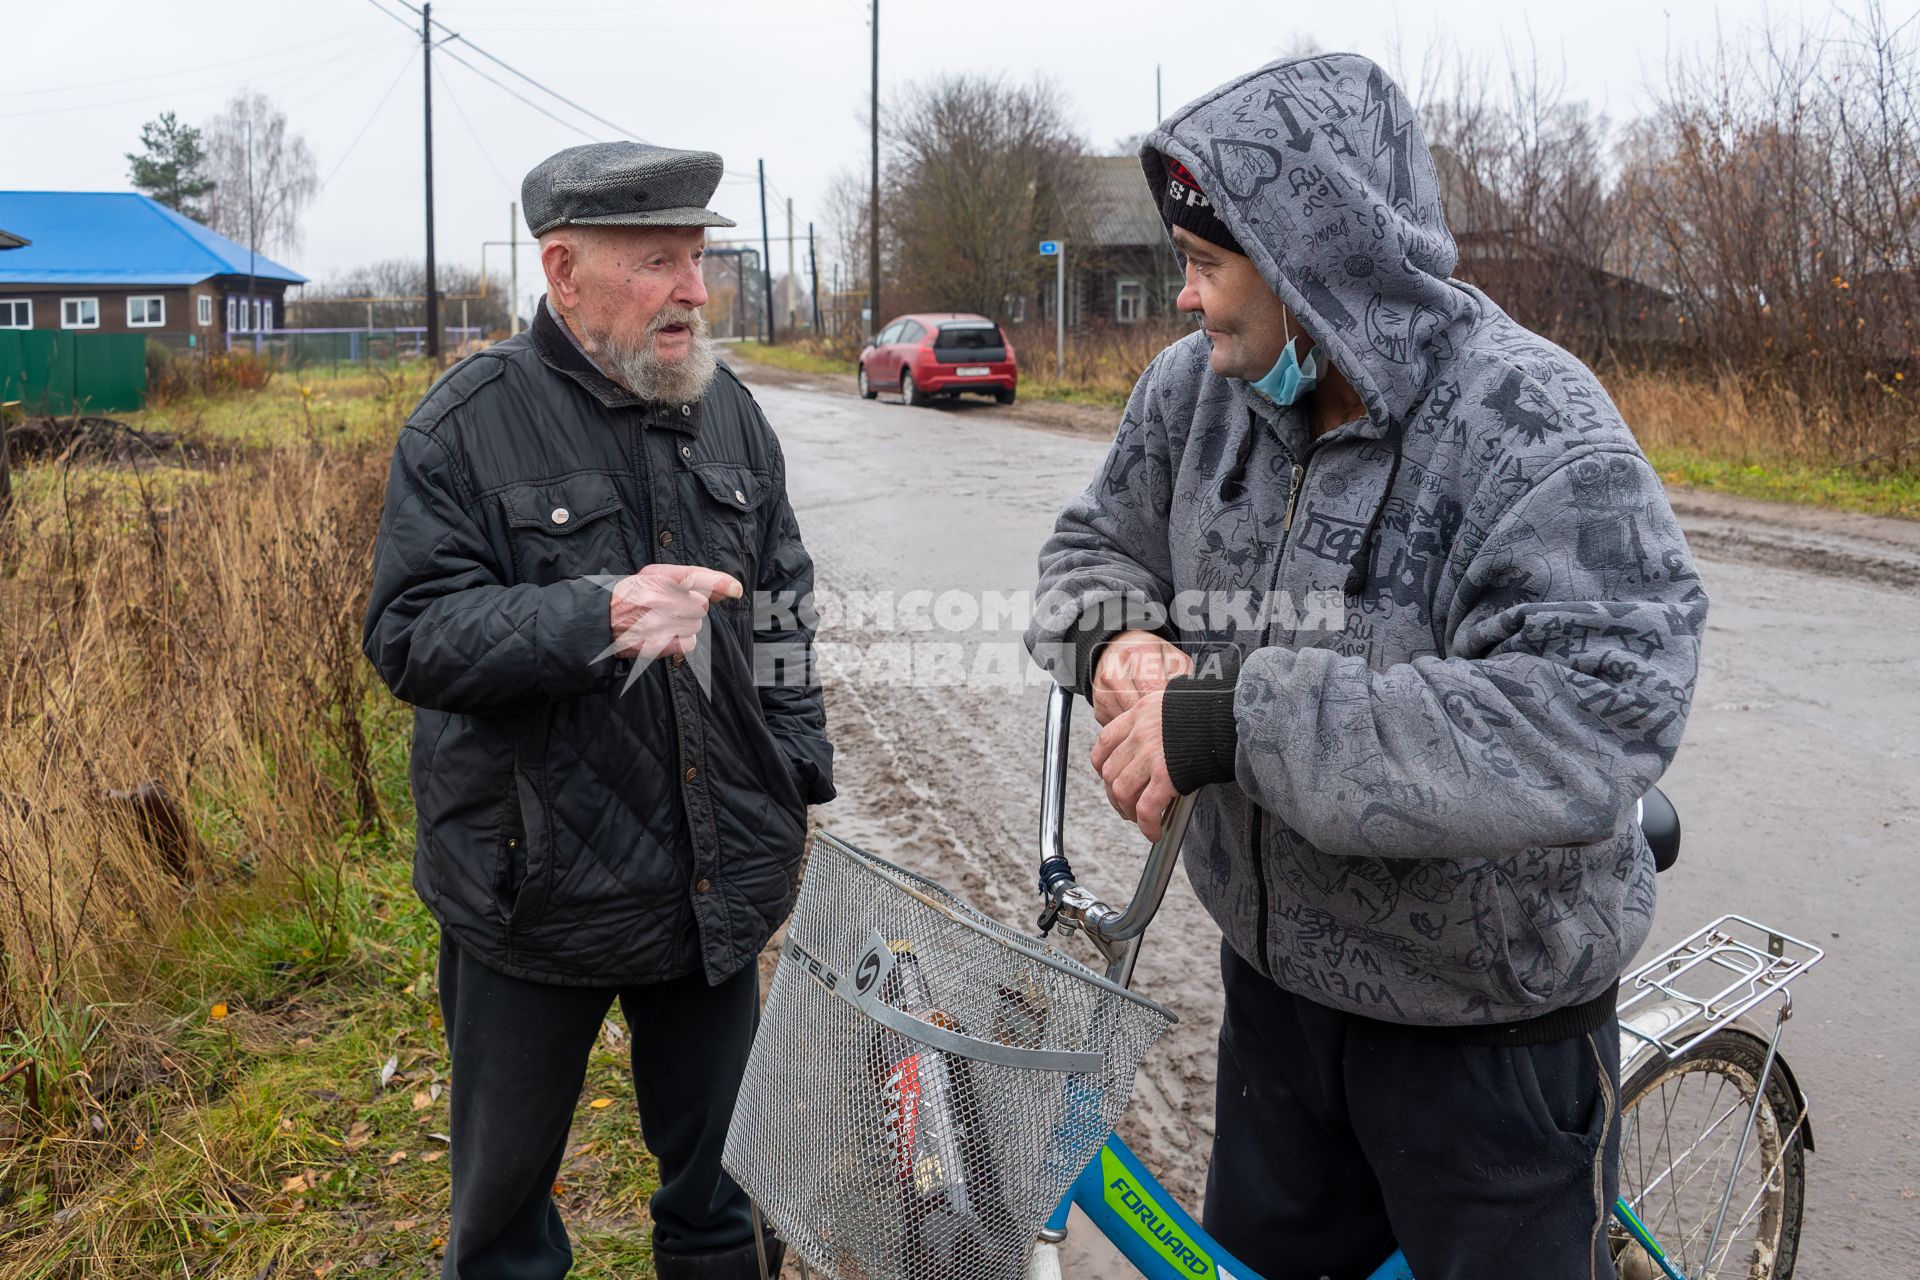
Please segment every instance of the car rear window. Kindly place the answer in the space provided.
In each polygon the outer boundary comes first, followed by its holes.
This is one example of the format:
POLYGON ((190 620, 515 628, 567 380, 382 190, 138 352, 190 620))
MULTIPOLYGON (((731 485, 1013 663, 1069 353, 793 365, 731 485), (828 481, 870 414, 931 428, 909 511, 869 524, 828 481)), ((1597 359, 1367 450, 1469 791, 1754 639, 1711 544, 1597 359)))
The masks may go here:
POLYGON ((944 325, 938 332, 936 344, 940 349, 981 350, 1004 347, 1004 338, 996 325, 944 325))

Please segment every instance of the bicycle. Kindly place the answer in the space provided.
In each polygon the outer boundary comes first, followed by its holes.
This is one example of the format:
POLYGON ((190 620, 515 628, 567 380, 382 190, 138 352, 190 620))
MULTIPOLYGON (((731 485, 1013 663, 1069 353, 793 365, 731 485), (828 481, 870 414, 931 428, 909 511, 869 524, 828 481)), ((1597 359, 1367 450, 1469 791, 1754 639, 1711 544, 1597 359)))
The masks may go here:
MULTIPOLYGON (((842 1280, 1061 1280, 1060 1248, 1075 1205, 1148 1280, 1255 1280, 1255 1275, 1212 1239, 1114 1132, 1140 1058, 1173 1015, 1130 989, 1136 959, 1178 860, 1194 797, 1177 801, 1125 907, 1113 908, 1076 882, 1063 848, 1071 695, 1056 687, 1047 702, 1040 831, 1040 931, 1082 932, 1107 965, 1103 976, 978 912, 933 882, 821 834, 788 933, 723 1160, 798 1255, 803 1277, 815 1266, 842 1280)), ((1789 1280, 1797 1253, 1812 1136, 1805 1094, 1778 1048, 1793 1007, 1788 984, 1824 957, 1821 948, 1737 915, 1722 916, 1639 966, 1621 980, 1621 1188, 1608 1235, 1620 1280, 1789 1280), (1751 1016, 1774 1004, 1771 1027, 1751 1016)), ((1678 857, 1679 817, 1656 788, 1636 810, 1663 871, 1678 857)), ((1414 1280, 1404 1255, 1395 1253, 1367 1280, 1414 1280)))

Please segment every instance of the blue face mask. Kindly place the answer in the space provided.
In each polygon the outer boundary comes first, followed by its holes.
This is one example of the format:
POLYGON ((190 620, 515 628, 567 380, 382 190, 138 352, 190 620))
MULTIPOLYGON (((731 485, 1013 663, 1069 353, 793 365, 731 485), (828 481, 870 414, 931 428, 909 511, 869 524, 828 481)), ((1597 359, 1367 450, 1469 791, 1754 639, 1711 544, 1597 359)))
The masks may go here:
POLYGON ((1251 386, 1279 406, 1291 406, 1302 396, 1312 391, 1324 371, 1325 357, 1316 344, 1302 361, 1296 353, 1298 337, 1290 337, 1273 369, 1251 386))

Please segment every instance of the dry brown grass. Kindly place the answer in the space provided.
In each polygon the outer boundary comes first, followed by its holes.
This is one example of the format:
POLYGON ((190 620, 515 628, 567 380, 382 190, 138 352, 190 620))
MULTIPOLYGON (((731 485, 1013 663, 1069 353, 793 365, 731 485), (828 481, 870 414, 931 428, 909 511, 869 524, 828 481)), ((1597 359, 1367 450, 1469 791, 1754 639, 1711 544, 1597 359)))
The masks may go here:
POLYGON ((384 473, 384 452, 368 446, 329 450, 305 445, 215 457, 194 470, 67 466, 33 484, 0 537, 0 1035, 0 1071, 26 1063, 0 1105, 30 1100, 54 1128, 87 1108, 83 1044, 104 1033, 92 1007, 129 990, 126 975, 216 882, 265 876, 285 885, 298 910, 327 915, 325 856, 343 822, 378 823, 365 720, 370 675, 358 652, 359 610, 384 473))

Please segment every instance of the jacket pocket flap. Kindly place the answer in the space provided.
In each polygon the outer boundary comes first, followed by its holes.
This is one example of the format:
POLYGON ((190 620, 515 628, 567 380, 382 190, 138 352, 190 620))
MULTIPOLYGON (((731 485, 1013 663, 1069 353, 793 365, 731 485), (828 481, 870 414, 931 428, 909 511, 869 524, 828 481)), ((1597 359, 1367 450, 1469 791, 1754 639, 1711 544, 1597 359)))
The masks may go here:
POLYGON ((698 463, 692 469, 710 495, 718 502, 737 511, 749 511, 757 507, 764 498, 769 487, 765 474, 743 465, 730 463, 698 463))
POLYGON ((510 527, 518 529, 538 529, 550 535, 564 536, 603 516, 618 510, 622 504, 612 478, 603 474, 591 473, 544 481, 516 483, 500 491, 510 527))

